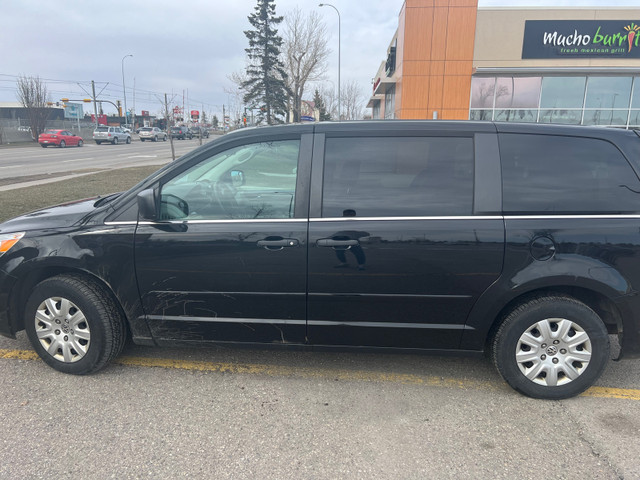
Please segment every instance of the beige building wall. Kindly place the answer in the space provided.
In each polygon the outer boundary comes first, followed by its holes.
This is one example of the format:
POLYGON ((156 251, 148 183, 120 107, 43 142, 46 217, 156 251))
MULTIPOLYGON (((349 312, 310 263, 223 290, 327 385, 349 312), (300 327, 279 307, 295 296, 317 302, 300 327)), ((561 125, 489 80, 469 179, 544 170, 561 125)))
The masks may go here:
POLYGON ((605 10, 588 9, 584 8, 555 8, 533 9, 511 8, 482 8, 478 10, 476 27, 474 57, 473 64, 474 69, 491 68, 529 68, 552 67, 577 68, 622 66, 627 67, 640 66, 640 59, 590 58, 532 59, 522 59, 522 54, 525 20, 616 20, 621 19, 640 20, 640 8, 636 9, 607 8, 605 10))

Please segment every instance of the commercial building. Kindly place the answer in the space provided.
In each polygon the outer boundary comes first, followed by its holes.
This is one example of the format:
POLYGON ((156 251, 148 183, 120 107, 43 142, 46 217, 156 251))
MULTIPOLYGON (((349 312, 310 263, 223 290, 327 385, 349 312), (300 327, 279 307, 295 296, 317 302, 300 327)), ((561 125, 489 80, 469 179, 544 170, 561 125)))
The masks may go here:
POLYGON ((423 119, 463 119, 640 127, 640 9, 604 8, 478 8, 476 0, 406 0, 401 8, 397 32, 391 41, 386 57, 374 78, 372 95, 367 106, 372 108, 372 118, 423 119))

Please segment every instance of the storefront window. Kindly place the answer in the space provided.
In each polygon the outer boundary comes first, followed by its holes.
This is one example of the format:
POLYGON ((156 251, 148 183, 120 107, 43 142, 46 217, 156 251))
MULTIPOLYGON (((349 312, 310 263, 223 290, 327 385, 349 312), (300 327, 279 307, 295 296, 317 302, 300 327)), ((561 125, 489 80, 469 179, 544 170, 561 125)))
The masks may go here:
POLYGON ((539 103, 542 77, 502 77, 497 79, 495 91, 496 95, 495 104, 496 108, 537 108, 539 103))
POLYGON ((471 87, 472 91, 471 100, 471 108, 478 108, 482 109, 489 108, 493 108, 494 104, 494 98, 496 78, 492 77, 473 77, 471 87))
POLYGON ((615 109, 617 108, 628 109, 631 91, 632 77, 610 77, 589 77, 588 81, 585 108, 608 109, 615 109))
POLYGON ((633 91, 631 103, 631 108, 634 109, 640 109, 640 76, 638 76, 634 78, 633 89, 633 91))
POLYGON ((554 109, 561 108, 583 108, 586 77, 577 76, 575 77, 544 77, 542 84, 542 89, 540 105, 541 109, 548 108, 554 109))
POLYGON ((385 98, 384 119, 395 119, 395 83, 386 91, 385 98))
POLYGON ((582 110, 550 109, 540 111, 539 123, 571 124, 579 125, 581 122, 582 110))
POLYGON ((608 125, 622 127, 640 127, 640 76, 600 76, 496 77, 473 77, 471 89, 471 106, 469 116, 471 120, 514 122, 570 124, 577 125, 608 125))
POLYGON ((509 109, 507 110, 496 110, 494 119, 495 121, 518 122, 535 123, 537 120, 537 110, 525 109, 509 109))

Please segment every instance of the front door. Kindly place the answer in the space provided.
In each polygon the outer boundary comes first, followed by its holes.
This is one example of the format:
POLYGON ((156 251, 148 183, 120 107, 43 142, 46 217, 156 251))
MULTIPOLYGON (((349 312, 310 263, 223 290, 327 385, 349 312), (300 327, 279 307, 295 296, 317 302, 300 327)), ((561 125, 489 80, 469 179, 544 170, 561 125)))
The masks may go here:
POLYGON ((136 234, 136 271, 146 317, 155 340, 266 342, 271 343, 303 343, 306 331, 306 289, 307 201, 308 191, 302 191, 309 182, 297 173, 310 170, 299 166, 310 162, 311 136, 298 134, 275 139, 257 140, 227 148, 195 161, 182 172, 160 181, 158 188, 160 203, 159 222, 140 222, 136 234))

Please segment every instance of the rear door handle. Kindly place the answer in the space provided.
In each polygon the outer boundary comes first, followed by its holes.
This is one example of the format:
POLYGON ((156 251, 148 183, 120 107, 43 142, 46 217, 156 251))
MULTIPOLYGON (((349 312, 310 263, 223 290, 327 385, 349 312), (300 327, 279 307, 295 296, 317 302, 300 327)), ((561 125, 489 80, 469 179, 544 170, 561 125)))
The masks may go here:
POLYGON ((338 240, 330 238, 320 239, 316 242, 317 246, 322 247, 343 247, 349 248, 355 246, 359 244, 358 240, 349 239, 345 240, 338 240))
POLYGON ((257 242, 257 246, 270 250, 280 250, 286 247, 294 247, 299 245, 299 240, 293 238, 271 237, 266 239, 264 239, 257 242))

